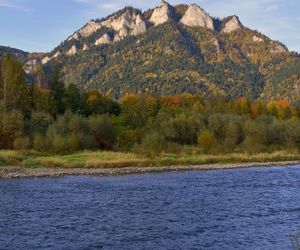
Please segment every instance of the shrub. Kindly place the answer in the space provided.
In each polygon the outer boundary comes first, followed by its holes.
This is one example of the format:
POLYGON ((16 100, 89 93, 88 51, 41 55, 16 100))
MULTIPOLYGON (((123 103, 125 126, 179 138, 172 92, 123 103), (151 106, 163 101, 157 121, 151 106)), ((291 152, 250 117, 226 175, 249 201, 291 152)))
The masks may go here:
POLYGON ((68 138, 64 137, 60 135, 55 135, 51 141, 51 150, 56 153, 64 153, 68 151, 68 138))
POLYGON ((165 138, 160 134, 156 132, 154 132, 146 135, 142 140, 141 144, 137 144, 135 147, 135 151, 140 152, 138 153, 143 153, 150 156, 155 156, 153 155, 159 154, 165 151, 167 147, 167 144, 165 138))
POLYGON ((126 151, 131 150, 131 149, 135 144, 140 143, 144 135, 144 130, 142 129, 131 129, 121 128, 117 135, 116 142, 116 147, 119 149, 126 151))
POLYGON ((6 164, 6 160, 2 157, 0 155, 0 166, 5 166, 6 164))
POLYGON ((80 134, 78 135, 80 147, 82 149, 93 149, 97 148, 97 144, 94 136, 93 135, 85 134, 80 134))
POLYGON ((74 152, 80 149, 79 138, 78 134, 74 133, 69 137, 68 142, 68 148, 70 152, 74 152))
POLYGON ((183 113, 178 116, 174 118, 169 121, 164 122, 162 128, 162 132, 166 137, 169 140, 176 143, 183 144, 192 144, 196 143, 199 130, 205 127, 203 120, 202 121, 201 116, 197 115, 189 114, 191 115, 183 114, 183 113))
POLYGON ((49 145, 48 141, 46 137, 40 134, 35 134, 33 138, 33 149, 37 151, 44 152, 42 151, 47 151, 49 146, 49 145))
POLYGON ((212 132, 211 132, 207 130, 199 134, 198 139, 198 144, 201 148, 202 146, 203 151, 206 153, 212 152, 213 150, 217 145, 216 139, 215 138, 212 132))
POLYGON ((48 127, 53 121, 53 120, 52 116, 47 113, 43 112, 32 112, 31 117, 30 123, 31 131, 33 132, 37 132, 44 135, 48 127))
POLYGON ((29 137, 25 137, 27 136, 23 137, 20 137, 15 139, 14 142, 14 149, 19 150, 28 150, 30 147, 30 141, 29 137))
POLYGON ((82 116, 77 115, 73 115, 68 122, 67 126, 69 134, 70 133, 76 133, 83 132, 87 133, 88 131, 88 127, 86 119, 82 116))
POLYGON ((103 116, 96 116, 90 117, 88 121, 89 123, 89 127, 92 134, 94 135, 99 148, 106 149, 111 149, 116 138, 116 132, 111 120, 109 116, 105 115, 101 115, 103 116))

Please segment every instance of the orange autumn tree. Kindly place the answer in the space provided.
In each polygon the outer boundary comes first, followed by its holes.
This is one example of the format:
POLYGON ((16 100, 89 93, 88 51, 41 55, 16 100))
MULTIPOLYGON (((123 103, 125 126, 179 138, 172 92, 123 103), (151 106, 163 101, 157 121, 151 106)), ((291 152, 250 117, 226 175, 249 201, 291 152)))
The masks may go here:
POLYGON ((277 102, 275 101, 271 101, 267 106, 267 110, 268 114, 269 114, 283 120, 288 119, 292 117, 297 116, 297 112, 295 108, 293 108, 289 102, 285 100, 282 100, 277 102))

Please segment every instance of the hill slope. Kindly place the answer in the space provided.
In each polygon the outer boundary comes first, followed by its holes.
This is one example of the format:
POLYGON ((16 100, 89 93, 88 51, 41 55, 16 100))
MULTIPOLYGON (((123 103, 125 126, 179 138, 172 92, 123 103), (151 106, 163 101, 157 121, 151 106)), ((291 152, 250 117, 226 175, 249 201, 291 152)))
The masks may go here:
POLYGON ((83 89, 96 88, 117 98, 128 92, 150 92, 160 95, 171 95, 188 92, 205 96, 225 96, 231 98, 246 96, 252 99, 265 98, 269 100, 285 98, 295 101, 298 97, 300 69, 300 60, 298 54, 290 53, 284 45, 265 36, 257 31, 244 27, 237 16, 232 16, 222 19, 213 18, 196 4, 171 6, 163 0, 159 6, 143 13, 139 10, 129 7, 100 20, 92 20, 73 34, 50 53, 45 56, 40 62, 46 66, 56 63, 60 63, 63 70, 63 77, 66 84, 74 83, 83 89))

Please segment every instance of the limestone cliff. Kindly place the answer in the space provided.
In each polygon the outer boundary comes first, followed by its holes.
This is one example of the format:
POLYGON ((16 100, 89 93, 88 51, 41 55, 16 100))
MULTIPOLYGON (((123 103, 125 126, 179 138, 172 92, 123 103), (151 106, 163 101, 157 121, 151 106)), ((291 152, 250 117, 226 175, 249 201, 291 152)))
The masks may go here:
POLYGON ((205 11, 195 4, 191 4, 183 17, 180 21, 180 23, 190 27, 203 27, 208 28, 212 30, 214 30, 214 25, 213 20, 205 11))
POLYGON ((154 9, 152 14, 150 18, 150 22, 154 24, 155 26, 161 24, 162 24, 170 20, 172 15, 170 6, 171 7, 168 3, 163 0, 162 0, 160 6, 154 9))
POLYGON ((223 33, 230 33, 237 30, 242 28, 243 27, 238 17, 236 16, 232 16, 232 18, 231 16, 227 22, 226 20, 226 22, 223 29, 222 30, 223 33))

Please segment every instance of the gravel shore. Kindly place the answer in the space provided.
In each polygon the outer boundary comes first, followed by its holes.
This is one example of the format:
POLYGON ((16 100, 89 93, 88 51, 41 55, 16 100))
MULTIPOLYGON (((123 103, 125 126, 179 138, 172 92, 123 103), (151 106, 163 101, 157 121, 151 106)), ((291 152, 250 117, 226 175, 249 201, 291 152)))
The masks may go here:
POLYGON ((288 166, 293 166, 300 165, 300 161, 288 161, 284 162, 253 163, 227 164, 214 164, 183 166, 163 166, 141 167, 110 168, 54 168, 38 168, 34 169, 19 167, 7 166, 9 167, 0 167, 0 179, 27 178, 50 177, 75 176, 81 175, 100 176, 106 176, 125 175, 130 174, 153 173, 167 172, 192 171, 202 171, 222 169, 246 168, 255 167, 265 167, 288 166))

